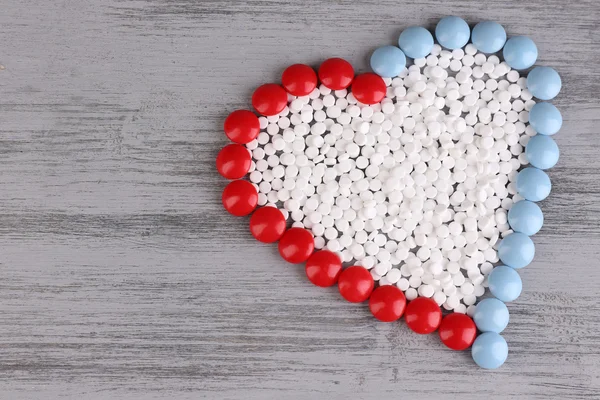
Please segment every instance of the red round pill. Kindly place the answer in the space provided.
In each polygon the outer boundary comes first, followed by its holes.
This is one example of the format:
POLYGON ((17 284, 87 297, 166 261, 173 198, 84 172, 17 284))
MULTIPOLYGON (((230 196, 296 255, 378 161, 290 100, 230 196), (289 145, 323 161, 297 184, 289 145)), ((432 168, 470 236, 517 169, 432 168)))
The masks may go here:
POLYGON ((241 144, 247 144, 256 138, 260 131, 260 124, 257 116, 249 110, 236 110, 229 114, 224 123, 224 130, 227 137, 234 142, 241 144))
POLYGON ((337 281, 342 269, 342 263, 340 257, 336 254, 328 250, 322 250, 314 253, 307 260, 305 267, 305 271, 308 278, 314 285, 322 287, 328 287, 334 285, 337 281))
POLYGON ((284 216, 280 210, 274 207, 269 206, 263 207, 255 211, 251 217, 249 222, 251 234, 259 241, 265 243, 273 243, 280 239, 284 233, 286 228, 286 221, 284 216))
POLYGON ((301 228, 294 227, 287 230, 280 239, 278 245, 278 249, 281 256, 287 261, 295 264, 303 262, 307 260, 313 252, 314 248, 314 240, 312 234, 308 230, 301 228))
POLYGON ((410 329, 419 334, 428 334, 434 332, 440 325, 442 318, 442 313, 440 308, 433 299, 425 297, 418 297, 407 304, 405 312, 405 321, 410 329))
POLYGON ((277 84, 265 84, 257 88, 252 95, 252 105, 257 111, 259 113, 266 116, 271 116, 279 114, 287 105, 287 93, 284 88, 277 84))
POLYGON ((361 266, 351 266, 342 271, 338 279, 338 285, 339 291, 343 298, 350 302, 359 303, 368 299, 372 292, 374 287, 374 282, 373 278, 368 270, 361 266))
POLYGON ((289 93, 295 96, 304 96, 309 94, 317 87, 317 76, 313 68, 304 64, 294 64, 285 69, 282 75, 282 85, 289 93))
POLYGON ((467 315, 455 312, 444 317, 439 328, 439 335, 442 342, 451 349, 456 350, 464 350, 471 346, 476 338, 477 330, 476 326, 473 320, 467 315))
POLYGON ((383 322, 393 322, 399 319, 404 312, 406 304, 406 299, 404 294, 400 289, 395 286, 389 285, 384 285, 377 288, 372 292, 369 298, 369 308, 375 318, 383 322))
POLYGON ((222 192, 222 202, 226 210, 233 215, 238 216, 245 216, 252 212, 256 206, 258 201, 258 194, 256 189, 250 182, 243 180, 237 180, 229 183, 222 192))
POLYGON ((318 72, 319 79, 323 85, 332 90, 343 90, 350 86, 354 77, 354 70, 351 64, 346 60, 339 58, 331 58, 324 61, 321 65, 318 72))
POLYGON ((216 160, 217 171, 224 177, 228 179, 237 179, 241 178, 246 174, 247 174, 251 166, 251 157, 249 151, 243 146, 239 144, 231 144, 224 147, 218 154, 216 160))
POLYGON ((378 75, 373 73, 365 73, 355 77, 351 89, 353 96, 361 103, 369 105, 379 103, 385 97, 387 89, 386 85, 382 78, 378 75))

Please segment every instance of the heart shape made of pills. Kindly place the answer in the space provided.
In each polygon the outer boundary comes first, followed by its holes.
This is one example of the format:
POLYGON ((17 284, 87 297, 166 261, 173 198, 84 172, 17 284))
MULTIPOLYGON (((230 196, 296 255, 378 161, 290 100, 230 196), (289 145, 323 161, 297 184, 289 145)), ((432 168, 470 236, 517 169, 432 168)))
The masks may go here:
POLYGON ((226 210, 234 216, 250 215, 250 232, 259 242, 277 243, 282 259, 294 264, 305 263, 306 278, 319 287, 338 286, 342 298, 354 303, 368 302, 371 313, 382 322, 395 322, 403 316, 409 329, 425 335, 438 330, 441 341, 452 350, 471 349, 473 359, 481 368, 496 369, 505 362, 508 352, 507 342, 500 334, 509 322, 507 303, 517 299, 523 286, 517 270, 531 263, 536 251, 531 237, 541 229, 544 217, 537 203, 550 195, 551 183, 546 171, 558 162, 559 150, 551 136, 560 130, 563 118, 557 108, 544 100, 552 100, 561 90, 561 79, 553 68, 536 66, 537 46, 525 35, 508 38, 502 25, 491 21, 480 22, 471 30, 463 19, 451 16, 439 20, 434 35, 422 27, 409 27, 401 33, 397 46, 378 47, 371 55, 371 72, 356 75, 352 64, 338 57, 325 60, 316 71, 308 65, 294 64, 283 71, 281 84, 269 83, 256 88, 251 103, 260 117, 250 110, 235 110, 225 119, 224 130, 231 142, 217 155, 217 169, 223 177, 232 180, 223 190, 222 201, 226 210), (476 302, 488 286, 492 297, 476 302), (521 70, 529 70, 526 78, 519 75, 521 70), (453 312, 443 316, 441 307, 453 312))

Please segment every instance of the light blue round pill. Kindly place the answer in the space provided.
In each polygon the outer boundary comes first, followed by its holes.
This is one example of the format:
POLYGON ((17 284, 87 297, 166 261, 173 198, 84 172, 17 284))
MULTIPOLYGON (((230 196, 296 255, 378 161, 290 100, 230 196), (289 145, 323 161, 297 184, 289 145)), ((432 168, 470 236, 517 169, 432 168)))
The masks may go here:
POLYGON ((518 273, 515 269, 503 265, 499 265, 492 270, 488 277, 488 284, 491 294, 498 299, 504 302, 512 302, 520 296, 522 289, 522 281, 518 273))
POLYGON ((551 183, 547 174, 543 171, 537 168, 529 167, 522 170, 517 174, 516 181, 516 188, 518 193, 524 198, 528 200, 537 202, 545 199, 551 193, 551 183))
POLYGON ((470 37, 470 29, 465 20, 455 16, 449 16, 441 19, 436 26, 435 33, 437 40, 441 46, 451 50, 461 48, 466 45, 470 37))
POLYGON ((525 234, 517 232, 514 232, 503 238, 498 246, 498 255, 501 261, 506 265, 515 269, 523 268, 531 263, 535 254, 535 246, 531 238, 525 234))
POLYGON ((534 65, 535 61, 537 60, 538 52, 536 45, 529 37, 523 36, 516 36, 508 39, 504 45, 503 54, 505 60, 510 67, 514 69, 520 70, 529 68, 534 65))
POLYGON ((528 160, 532 166, 541 169, 549 169, 556 165, 558 161, 560 153, 557 144, 551 137, 538 134, 530 139, 526 146, 525 152, 528 160))
POLYGON ((557 96, 562 86, 561 79, 557 71, 549 67, 538 66, 532 69, 527 76, 527 87, 533 96, 542 100, 550 100, 557 96))
POLYGON ((529 112, 529 122, 536 132, 545 135, 553 135, 559 131, 562 125, 563 120, 560 112, 553 104, 545 102, 539 102, 534 105, 529 112))
POLYGON ((529 236, 536 234, 540 230, 543 225, 544 219, 542 211, 537 204, 527 200, 521 200, 512 205, 508 213, 508 221, 510 226, 513 231, 522 233, 529 236))
POLYGON ((507 36, 504 28, 499 23, 492 21, 481 21, 473 28, 471 37, 473 45, 480 51, 484 53, 495 53, 502 49, 502 48, 506 42, 507 36))
POLYGON ((478 329, 482 332, 491 332, 500 333, 505 329, 509 322, 509 312, 507 306, 501 301, 495 298, 486 298, 477 304, 473 318, 474 321, 478 329))
POLYGON ((395 46, 384 46, 376 49, 373 53, 370 60, 371 67, 375 73, 383 77, 389 78, 398 76, 404 69, 406 65, 406 58, 402 50, 395 46))
POLYGON ((493 332, 485 332, 477 337, 472 346, 472 358, 479 367, 486 369, 497 369, 506 361, 508 354, 508 347, 507 343, 503 337, 497 333, 493 332))
POLYGON ((406 56, 414 59, 419 58, 423 58, 430 54, 434 44, 433 35, 426 29, 419 26, 413 26, 406 29, 400 34, 398 42, 400 48, 406 56))

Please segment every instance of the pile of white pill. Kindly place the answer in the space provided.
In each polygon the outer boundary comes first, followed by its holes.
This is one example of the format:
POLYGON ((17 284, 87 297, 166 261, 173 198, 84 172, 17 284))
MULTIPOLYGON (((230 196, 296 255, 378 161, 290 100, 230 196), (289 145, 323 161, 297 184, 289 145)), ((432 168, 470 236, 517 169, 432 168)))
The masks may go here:
POLYGON ((339 254, 344 263, 365 266, 380 285, 397 285, 410 301, 418 296, 430 297, 447 310, 471 314, 478 297, 484 295, 487 276, 499 258, 495 248, 500 238, 512 232, 507 222, 507 213, 513 203, 520 200, 513 183, 518 169, 527 162, 523 149, 535 132, 528 124, 528 112, 535 103, 526 87, 526 79, 495 56, 479 53, 471 43, 463 49, 448 51, 436 44, 428 57, 416 60, 395 79, 386 78, 387 94, 381 103, 369 106, 359 103, 347 90, 333 91, 322 85, 308 96, 300 97, 289 96, 288 106, 279 115, 259 118, 261 133, 247 147, 253 155, 249 178, 259 192, 258 204, 278 206, 295 227, 306 227, 315 235, 315 248, 326 248, 339 254))

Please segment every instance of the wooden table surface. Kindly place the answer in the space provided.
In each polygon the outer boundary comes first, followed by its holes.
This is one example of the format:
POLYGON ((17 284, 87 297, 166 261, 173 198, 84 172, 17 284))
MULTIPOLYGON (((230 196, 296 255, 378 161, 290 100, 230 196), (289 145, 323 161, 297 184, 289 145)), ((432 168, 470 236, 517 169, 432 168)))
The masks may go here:
POLYGON ((597 0, 457 1, 340 0, 336 1, 80 0, 0 0, 0 294, 0 399, 346 399, 600 399, 600 135, 600 29, 600 4, 597 0), (564 86, 556 102, 566 120, 557 138, 562 160, 550 173, 554 191, 542 205, 546 223, 535 239, 536 260, 522 272, 525 292, 510 306, 511 322, 505 332, 510 350, 508 362, 496 372, 477 369, 467 352, 455 353, 444 348, 436 336, 416 336, 402 324, 376 323, 365 306, 342 302, 335 290, 321 290, 307 283, 301 267, 284 264, 271 245, 258 245, 247 232, 247 219, 228 216, 218 200, 225 183, 214 170, 215 155, 226 142, 221 126, 226 113, 247 105, 252 90, 261 83, 277 80, 284 66, 297 62, 317 64, 328 56, 342 56, 366 71, 368 54, 376 45, 393 44, 404 27, 419 24, 432 28, 440 16, 458 14, 472 23, 489 18, 503 23, 510 35, 529 34, 540 48, 539 63, 557 68, 564 86))

